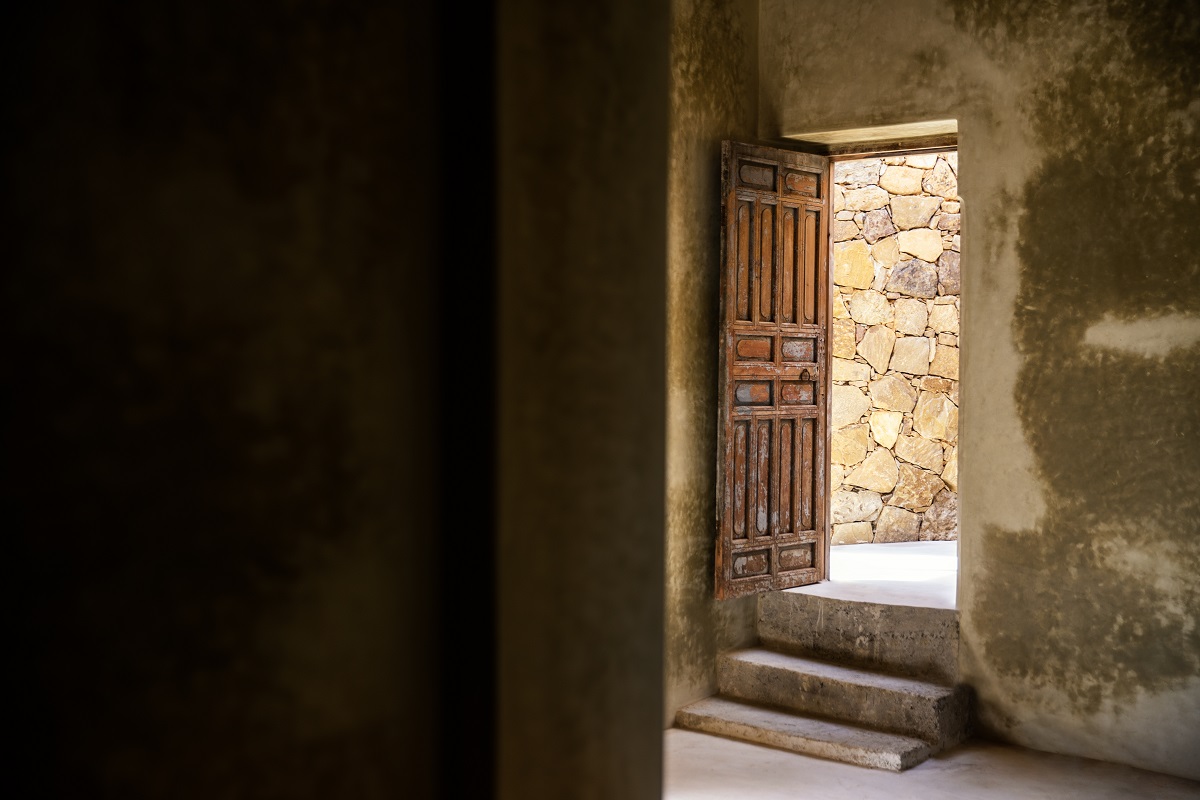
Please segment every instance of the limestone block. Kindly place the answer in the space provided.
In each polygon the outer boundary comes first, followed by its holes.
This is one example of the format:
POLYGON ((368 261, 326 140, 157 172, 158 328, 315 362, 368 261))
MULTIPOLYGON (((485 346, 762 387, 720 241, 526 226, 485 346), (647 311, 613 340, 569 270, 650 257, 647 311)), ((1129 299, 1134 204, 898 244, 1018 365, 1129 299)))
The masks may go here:
POLYGON ((832 314, 834 319, 848 319, 850 315, 843 296, 840 291, 834 293, 833 304, 833 310, 832 314))
POLYGON ((892 448, 896 441, 903 418, 903 414, 897 411, 873 410, 870 415, 869 424, 871 433, 876 443, 884 448, 892 448))
POLYGON ((936 351, 928 370, 931 373, 953 380, 959 380, 959 349, 955 347, 937 344, 936 351))
POLYGON ((898 438, 895 445, 894 452, 900 458, 934 473, 940 473, 943 468, 943 450, 942 445, 918 435, 906 435, 898 438))
POLYGON ((958 407, 943 393, 921 392, 913 412, 913 427, 919 433, 929 439, 953 442, 957 439, 958 417, 958 407))
POLYGON ((878 182, 880 187, 895 195, 916 195, 921 193, 923 176, 922 170, 907 166, 894 166, 886 169, 880 177, 878 182))
POLYGON ((882 493, 891 492, 895 486, 899 476, 896 462, 890 451, 885 448, 876 448, 848 475, 843 480, 844 485, 855 486, 882 493))
POLYGON ((915 375, 923 375, 930 371, 931 340, 923 337, 901 337, 895 341, 890 370, 915 375))
POLYGON ((849 240, 857 237, 860 233, 859 227, 853 220, 843 221, 834 221, 834 241, 837 242, 849 240))
POLYGON ((925 174, 922 184, 924 191, 930 194, 939 196, 948 200, 957 199, 957 179, 946 160, 939 159, 930 173, 925 174))
POLYGON ((886 268, 890 268, 896 264, 900 257, 899 249, 894 236, 890 236, 874 243, 871 250, 873 258, 881 265, 886 268))
POLYGON ((831 487, 831 491, 838 489, 841 485, 846 470, 840 465, 832 464, 830 465, 831 487))
POLYGON ((857 464, 865 458, 867 450, 867 426, 863 424, 856 424, 834 431, 831 437, 831 462, 849 467, 857 464))
POLYGON ((960 214, 961 210, 961 205, 960 201, 953 201, 947 200, 942 202, 940 207, 943 212, 951 214, 960 214))
POLYGON ((918 400, 918 394, 909 383, 894 375, 885 375, 870 383, 869 389, 871 404, 874 408, 891 411, 906 412, 912 411, 918 400))
POLYGON ((956 493, 948 489, 944 489, 938 493, 929 509, 923 515, 920 532, 920 541, 958 540, 958 497, 956 493))
POLYGON ((938 293, 942 295, 960 295, 960 254, 952 249, 944 252, 938 259, 937 268, 937 281, 938 293))
POLYGON ((833 356, 840 358, 852 359, 856 351, 856 328, 852 319, 834 319, 832 341, 831 347, 833 356))
POLYGON ((862 230, 863 235, 867 242, 873 244, 885 237, 895 234, 896 230, 892 222, 890 215, 886 207, 868 212, 864 219, 862 230))
POLYGON ((832 545, 840 545, 872 543, 872 524, 868 522, 853 522, 833 525, 832 545))
POLYGON ((899 230, 917 229, 927 227, 934 213, 940 208, 941 199, 937 197, 917 196, 895 196, 890 199, 891 215, 893 223, 899 230))
POLYGON ((848 359, 834 357, 832 361, 832 380, 842 382, 869 381, 872 373, 871 368, 866 364, 848 359))
POLYGON ((885 324, 892 321, 894 313, 892 306, 882 293, 872 290, 854 291, 847 303, 850 315, 856 323, 871 325, 885 324))
POLYGON ((890 200, 890 194, 876 186, 867 186, 869 187, 848 190, 845 194, 845 206, 847 210, 860 211, 870 211, 887 206, 890 200))
POLYGON ((919 260, 914 259, 899 264, 893 268, 885 288, 890 292, 896 292, 913 297, 931 298, 937 296, 938 284, 938 273, 933 265, 919 260))
POLYGON ((914 511, 923 511, 929 508, 934 498, 945 486, 941 478, 937 475, 907 463, 898 463, 898 480, 888 504, 902 507, 914 511))
POLYGON ((938 332, 959 333, 959 316, 958 309, 952 304, 934 305, 930 311, 928 323, 929 327, 938 332))
POLYGON ((883 373, 887 371, 895 339, 892 329, 883 325, 875 325, 869 328, 857 346, 857 351, 871 366, 877 373, 883 373))
POLYGON ((953 347, 958 347, 958 338, 956 335, 948 333, 937 333, 937 342, 942 345, 953 347))
POLYGON ((878 519, 875 524, 875 542, 882 543, 918 541, 921 521, 921 515, 889 504, 883 508, 878 519))
POLYGON ((845 191, 839 186, 835 185, 833 188, 833 211, 836 213, 845 209, 845 191))
POLYGON ((938 377, 928 376, 921 379, 920 386, 924 391, 949 393, 953 386, 953 382, 947 379, 938 377))
POLYGON ((936 230, 952 233, 958 233, 961 229, 961 214, 956 214, 944 213, 936 219, 936 230))
POLYGON ((832 523, 836 524, 849 522, 872 521, 876 519, 883 507, 883 502, 880 494, 870 491, 839 491, 833 493, 831 504, 832 523))
POLYGON ((861 240, 834 244, 834 282, 839 285, 862 289, 870 287, 875 275, 867 244, 861 240))
POLYGON ((894 327, 898 333, 913 335, 920 335, 926 328, 928 317, 928 311, 925 303, 919 300, 903 298, 894 301, 894 327))
POLYGON ((901 231, 897 237, 897 243, 901 253, 907 253, 929 263, 936 262, 943 251, 942 241, 939 233, 928 228, 916 228, 916 229, 901 231))
POLYGON ((957 472, 958 468, 957 447, 952 447, 945 459, 945 465, 941 473, 941 477, 950 489, 957 492, 958 488, 957 472))
POLYGON ((912 167, 924 170, 933 168, 937 162, 938 154, 934 153, 928 153, 924 154, 910 155, 906 157, 905 164, 912 167))
POLYGON ((834 182, 849 188, 856 188, 869 185, 877 184, 883 165, 882 158, 871 158, 836 162, 833 167, 833 174, 834 182))
POLYGON ((835 430, 857 422, 869 410, 870 402, 862 391, 855 387, 842 385, 833 385, 831 393, 831 424, 835 430))

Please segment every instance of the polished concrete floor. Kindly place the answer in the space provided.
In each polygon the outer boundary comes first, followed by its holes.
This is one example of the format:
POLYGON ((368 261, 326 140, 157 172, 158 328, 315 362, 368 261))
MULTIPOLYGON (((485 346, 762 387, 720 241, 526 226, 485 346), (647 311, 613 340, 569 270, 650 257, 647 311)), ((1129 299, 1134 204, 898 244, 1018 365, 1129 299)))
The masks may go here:
MULTIPOLYGON (((1200 783, 1107 763, 1040 752, 976 740, 940 754, 903 774, 853 766, 674 728, 665 732, 665 800, 910 800, 1061 800, 1069 797, 1090 800, 1167 800, 1200 799, 1200 783)), ((788 590, 851 600, 942 608, 956 608, 957 542, 914 542, 839 546, 831 549, 829 582, 788 590)))
POLYGON ((674 729, 665 732, 665 761, 664 800, 910 800, 1119 800, 1195 800, 1200 797, 1200 783, 1107 763, 1040 752, 980 741, 967 742, 902 773, 858 767, 689 731, 674 729))

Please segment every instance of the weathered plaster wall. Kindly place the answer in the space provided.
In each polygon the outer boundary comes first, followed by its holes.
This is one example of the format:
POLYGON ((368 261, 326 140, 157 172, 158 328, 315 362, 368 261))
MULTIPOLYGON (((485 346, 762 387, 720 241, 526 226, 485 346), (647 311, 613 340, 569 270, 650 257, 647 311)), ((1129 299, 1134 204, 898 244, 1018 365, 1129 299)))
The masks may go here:
POLYGON ((954 117, 959 120, 963 240, 962 416, 960 436, 962 673, 978 692, 981 721, 991 734, 1033 747, 1117 761, 1175 774, 1199 778, 1200 720, 1200 534, 1196 485, 1200 484, 1200 360, 1194 328, 1200 309, 1200 100, 1200 33, 1196 3, 1008 4, 920 0, 855 3, 828 14, 823 3, 765 0, 760 9, 762 135, 954 117))
POLYGON ((498 596, 499 646, 499 796, 505 798, 658 798, 661 793, 663 637, 666 237, 669 6, 632 0, 577 4, 537 0, 512 0, 501 5, 499 23, 499 332, 500 404, 498 596))
POLYGON ((671 120, 669 151, 667 297, 667 512, 665 721, 669 727, 679 707, 715 692, 715 656, 718 651, 754 640, 754 598, 716 601, 713 596, 716 411, 716 383, 719 299, 720 181, 720 143, 722 139, 754 138, 756 121, 757 41, 757 1, 726 3, 709 0, 675 0, 672 5, 671 60, 671 120))

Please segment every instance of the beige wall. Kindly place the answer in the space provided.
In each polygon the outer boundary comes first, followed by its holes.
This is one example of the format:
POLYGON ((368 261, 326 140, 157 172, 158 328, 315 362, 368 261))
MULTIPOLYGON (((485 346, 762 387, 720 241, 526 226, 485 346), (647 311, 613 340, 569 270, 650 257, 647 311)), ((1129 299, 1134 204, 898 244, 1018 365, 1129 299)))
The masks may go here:
POLYGON ((720 217, 720 140, 753 138, 756 121, 757 41, 757 1, 729 3, 677 0, 672 5, 671 58, 671 110, 668 187, 667 335, 667 509, 665 651, 665 721, 669 727, 678 708, 715 692, 715 653, 753 640, 755 599, 713 600, 717 342, 720 217))
POLYGON ((978 693, 981 722, 990 734, 1035 748, 1117 761, 1179 775, 1200 778, 1200 587, 1200 529, 1197 525, 1200 449, 1197 254, 1200 250, 1196 84, 1200 45, 1184 23, 1183 6, 1146 9, 1119 2, 1098 9, 1029 7, 915 0, 845 4, 832 13, 826 3, 764 0, 760 7, 760 135, 768 138, 809 131, 948 118, 958 119, 964 205, 961 471, 961 547, 962 671, 978 693))

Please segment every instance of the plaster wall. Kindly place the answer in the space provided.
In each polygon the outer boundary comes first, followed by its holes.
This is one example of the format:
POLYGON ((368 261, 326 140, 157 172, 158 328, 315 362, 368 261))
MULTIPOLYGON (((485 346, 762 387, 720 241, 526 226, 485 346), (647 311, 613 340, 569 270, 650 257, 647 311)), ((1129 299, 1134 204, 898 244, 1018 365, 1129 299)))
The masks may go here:
POLYGON ((630 0, 575 4, 536 0, 513 0, 500 6, 498 57, 499 103, 499 412, 498 683, 498 795, 503 798, 655 798, 661 795, 662 741, 665 354, 668 5, 630 0))
POLYGON ((1195 331, 1200 307, 1200 100, 1200 37, 1195 4, 1123 3, 1013 4, 910 0, 845 4, 832 12, 825 3, 765 0, 760 7, 759 135, 770 138, 808 131, 957 118, 963 179, 962 348, 960 608, 962 613, 961 673, 977 690, 981 724, 990 735, 1035 748, 1120 762, 1182 776, 1200 777, 1200 626, 1200 534, 1196 486, 1200 480, 1200 352, 1195 331))
POLYGON ((724 139, 751 139, 755 136, 757 84, 757 0, 724 3, 711 0, 675 0, 672 5, 669 163, 667 205, 667 384, 668 388, 666 474, 665 725, 670 726, 679 707, 715 692, 715 656, 718 651, 752 642, 755 635, 755 598, 718 601, 713 598, 716 422, 715 392, 718 349, 720 205, 720 142, 724 139))

